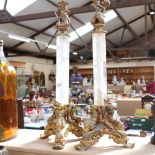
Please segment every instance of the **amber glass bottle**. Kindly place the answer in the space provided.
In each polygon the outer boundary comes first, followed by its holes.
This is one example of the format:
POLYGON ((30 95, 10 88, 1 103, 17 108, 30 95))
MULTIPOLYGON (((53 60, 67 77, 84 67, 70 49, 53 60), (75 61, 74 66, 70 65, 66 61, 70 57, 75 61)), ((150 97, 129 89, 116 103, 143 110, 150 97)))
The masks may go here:
POLYGON ((17 133, 18 122, 17 117, 17 106, 16 102, 17 98, 16 91, 16 72, 13 66, 11 66, 7 60, 4 55, 3 48, 3 42, 4 41, 0 40, 0 141, 4 141, 9 139, 15 137, 17 133))

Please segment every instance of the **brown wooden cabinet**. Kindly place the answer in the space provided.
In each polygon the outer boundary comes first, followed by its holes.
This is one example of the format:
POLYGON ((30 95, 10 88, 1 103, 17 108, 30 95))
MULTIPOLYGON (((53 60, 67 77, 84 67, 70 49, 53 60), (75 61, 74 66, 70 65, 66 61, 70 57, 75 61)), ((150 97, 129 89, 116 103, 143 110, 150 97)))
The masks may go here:
POLYGON ((140 67, 126 67, 112 68, 108 68, 107 71, 107 77, 108 83, 111 83, 114 75, 116 75, 116 76, 119 81, 122 77, 126 83, 131 85, 134 80, 135 82, 139 79, 143 79, 143 77, 145 78, 146 82, 153 81, 154 79, 154 67, 152 66, 142 66, 140 67))
MULTIPOLYGON (((144 77, 146 81, 146 82, 153 81, 154 79, 154 66, 142 66, 138 67, 139 66, 135 67, 119 67, 111 68, 107 68, 107 79, 108 83, 112 83, 113 76, 116 75, 116 76, 119 81, 122 77, 127 84, 132 84, 133 81, 137 82, 138 79, 142 79, 143 77, 144 75, 144 77)), ((93 69, 91 68, 79 68, 78 71, 82 76, 83 77, 87 77, 89 78, 93 76, 93 69)))
MULTIPOLYGON (((93 69, 91 68, 78 68, 78 74, 79 72, 82 76, 83 77, 88 77, 89 78, 93 76, 93 69)), ((70 69, 70 76, 73 72, 72 69, 71 71, 70 69)))
MULTIPOLYGON (((148 82, 153 81, 154 79, 154 66, 143 66, 139 67, 121 67, 107 68, 107 79, 108 83, 112 83, 113 76, 116 75, 116 76, 119 81, 122 77, 124 81, 128 84, 132 84, 133 80, 135 82, 137 82, 138 79, 142 79, 143 77, 143 75, 147 83, 148 82)), ((91 68, 79 68, 78 71, 82 76, 83 77, 87 77, 89 78, 93 76, 93 69, 91 68)), ((69 72, 72 73, 72 70, 69 72)))

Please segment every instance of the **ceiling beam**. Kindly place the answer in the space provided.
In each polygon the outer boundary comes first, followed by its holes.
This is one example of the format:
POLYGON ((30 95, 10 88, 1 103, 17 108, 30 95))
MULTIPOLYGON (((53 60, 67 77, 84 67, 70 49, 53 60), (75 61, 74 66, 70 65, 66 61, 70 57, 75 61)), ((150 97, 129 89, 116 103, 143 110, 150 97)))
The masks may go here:
POLYGON ((148 44, 144 44, 145 40, 145 31, 144 33, 140 35, 138 40, 132 39, 124 43, 123 46, 138 46, 142 48, 147 47, 148 49, 155 48, 154 41, 155 43, 155 36, 153 32, 152 34, 152 30, 150 30, 146 33, 148 33, 148 44))
MULTIPOLYGON (((155 20, 154 15, 150 15, 150 16, 152 23, 153 28, 153 32, 155 32, 155 20)), ((151 5, 150 3, 148 6, 150 12, 153 10, 155 10, 155 6, 152 10, 151 5)))
MULTIPOLYGON (((21 27, 25 28, 31 31, 37 32, 40 31, 36 29, 23 24, 19 23, 12 23, 14 24, 21 27)), ((41 33, 49 37, 51 37, 53 36, 47 33, 43 32, 41 33)))
MULTIPOLYGON (((33 28, 23 24, 19 23, 14 23, 14 24, 27 29, 35 32, 38 32, 39 30, 33 28)), ((52 35, 51 35, 45 32, 40 33, 51 38, 52 37, 54 36, 52 35)), ((76 47, 80 47, 80 46, 74 43, 72 43, 70 44, 76 47)))
MULTIPOLYGON (((36 30, 30 27, 20 24, 19 24, 15 22, 16 25, 21 26, 30 30, 36 31, 37 32, 29 37, 30 38, 34 38, 45 31, 54 26, 55 26, 55 25, 57 21, 51 24, 39 31, 36 30)), ((25 43, 26 42, 19 42, 19 43, 10 48, 9 50, 11 50, 15 49, 25 43)), ((74 17, 73 15, 69 15, 73 17, 71 18, 73 18, 76 20, 78 20, 78 22, 80 22, 81 24, 85 24, 80 20, 79 19, 75 19, 76 18, 76 17, 74 18, 74 17)), ((48 0, 45 0, 56 7, 58 7, 56 4, 48 0)), ((76 44, 72 44, 74 46, 78 46, 76 44)), ((51 38, 52 36, 52 41, 54 39, 52 35, 51 38)), ((40 45, 36 44, 38 48, 38 46, 40 45)), ((47 49, 46 47, 45 52, 47 49)))
MULTIPOLYGON (((141 15, 143 16, 140 16, 133 20, 128 23, 129 24, 130 24, 144 17, 146 15, 141 15)), ((108 33, 107 32, 107 36, 122 28, 125 26, 123 25, 118 28, 108 33)), ((114 48, 112 49, 108 49, 111 50, 117 50, 115 49, 119 50, 123 49, 124 51, 124 48, 114 48)), ((34 29, 32 30, 37 32, 37 30, 34 29)), ((128 42, 122 45, 123 46, 128 43, 128 42)), ((85 47, 83 46, 81 47, 80 48, 80 49, 85 47)), ((17 25, 20 23, 16 23, 17 25)), ((45 33, 43 32, 42 32, 43 34, 45 33)), ((113 45, 115 46, 114 43, 113 45)), ((25 26, 25 25, 24 24, 24 26, 25 26)), ((27 27, 27 26, 26 25, 26 27, 27 27)), ((32 29, 32 28, 31 27, 31 29, 32 29)), ((134 39, 135 41, 135 38, 134 39)), ((132 40, 133 42, 133 39, 132 40)), ((108 39, 108 41, 109 41, 109 40, 108 39)), ((130 41, 131 43, 131 40, 130 41)), ((125 49, 126 49, 126 48, 125 47, 125 49)), ((135 49, 135 48, 134 47, 134 49, 135 49)), ((138 47, 138 49, 139 49, 139 48, 138 47)))
POLYGON ((45 48, 42 52, 46 53, 49 45, 51 44, 53 40, 56 36, 56 35, 58 32, 58 30, 56 30, 53 36, 50 40, 45 48))
POLYGON ((80 40, 82 44, 86 47, 87 47, 87 45, 80 35, 78 34, 76 30, 71 23, 70 25, 72 29, 76 34, 80 40))
MULTIPOLYGON (((70 16, 81 24, 84 25, 85 23, 73 15, 71 14, 70 16)), ((46 0, 48 3, 56 7, 57 9, 58 7, 59 6, 50 0, 46 0)))
POLYGON ((120 8, 125 7, 129 7, 141 5, 149 4, 154 3, 154 0, 110 0, 111 4, 109 8, 110 9, 120 8))
MULTIPOLYGON (((55 56, 51 53, 52 54, 47 53, 49 54, 46 53, 46 54, 39 52, 34 52, 26 50, 23 50, 17 49, 10 52, 13 53, 18 54, 15 56, 27 56, 40 57, 45 57, 43 58, 48 57, 51 59, 55 60, 55 56)), ((9 56, 9 53, 7 57, 12 57, 12 55, 9 56)), ((5 48, 5 51, 7 51, 7 48, 5 48)))
POLYGON ((120 43, 119 47, 123 46, 122 45, 123 40, 126 28, 125 26, 123 29, 123 30, 120 41, 120 43))
POLYGON ((106 41, 110 43, 113 47, 117 48, 119 46, 117 45, 109 39, 107 38, 106 37, 106 41))
MULTIPOLYGON (((55 22, 53 23, 52 23, 47 26, 39 31, 28 37, 29 38, 34 38, 45 31, 52 27, 57 23, 55 22)), ((25 43, 25 42, 22 41, 12 47, 11 46, 8 50, 8 52, 13 50, 25 43)))
MULTIPOLYGON (((123 23, 123 25, 107 33, 106 36, 107 36, 123 28, 124 28, 125 25, 123 23)), ((142 18, 146 16, 144 15, 146 14, 142 15, 136 18, 129 22, 127 23, 129 24, 133 23, 142 18)))
MULTIPOLYGON (((0 22, 0 24, 5 23, 10 23, 23 21, 32 20, 47 18, 55 17, 55 13, 54 11, 51 11, 47 12, 37 13, 25 15, 12 17, 11 19, 5 20, 1 19, 0 22)), ((154 0, 111 0, 111 4, 109 8, 106 9, 113 9, 125 7, 129 7, 141 5, 150 4, 154 3, 154 0)), ((88 5, 80 7, 72 8, 70 9, 70 13, 73 14, 77 14, 90 12, 94 12, 95 10, 96 9, 92 6, 90 5, 86 6, 88 5)))
MULTIPOLYGON (((86 44, 86 46, 84 45, 76 49, 75 51, 81 51, 79 52, 84 51, 90 51, 91 53, 92 49, 91 50, 92 46, 92 38, 89 43, 86 44)), ((106 41, 110 43, 114 48, 118 48, 118 45, 117 45, 109 39, 107 38, 106 37, 106 41)))
POLYGON ((127 51, 134 51, 135 52, 136 50, 140 50, 144 48, 140 46, 139 47, 133 46, 133 47, 119 47, 119 48, 107 48, 108 51, 119 51, 119 52, 123 52, 127 50, 127 51), (135 51, 134 51, 135 50, 135 51))
POLYGON ((4 4, 4 8, 2 9, 6 10, 7 2, 9 1, 5 0, 4 4))
POLYGON ((39 51, 42 52, 42 50, 37 42, 34 42, 39 51))
MULTIPOLYGON (((136 60, 138 61, 147 60, 155 60, 155 58, 153 57, 131 57, 129 58, 120 58, 118 62, 121 62, 126 61, 124 62, 136 60)), ((114 60, 112 59, 107 59, 107 62, 112 61, 114 60)))
POLYGON ((138 38, 137 34, 135 32, 126 21, 119 12, 115 9, 114 10, 115 12, 119 18, 123 23, 126 28, 127 26, 127 28, 134 38, 138 38))

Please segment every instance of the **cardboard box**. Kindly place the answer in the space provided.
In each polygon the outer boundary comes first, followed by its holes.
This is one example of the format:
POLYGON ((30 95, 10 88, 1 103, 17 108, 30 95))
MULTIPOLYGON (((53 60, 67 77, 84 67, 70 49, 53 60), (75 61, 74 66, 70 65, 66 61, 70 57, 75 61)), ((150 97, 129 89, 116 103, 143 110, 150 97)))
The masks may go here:
POLYGON ((120 93, 124 93, 124 86, 122 85, 108 85, 108 90, 114 92, 112 93, 117 93, 115 94, 120 93))
POLYGON ((135 110, 140 108, 142 107, 141 102, 141 98, 129 98, 125 99, 121 99, 117 100, 117 113, 121 116, 134 116, 135 112, 135 110))

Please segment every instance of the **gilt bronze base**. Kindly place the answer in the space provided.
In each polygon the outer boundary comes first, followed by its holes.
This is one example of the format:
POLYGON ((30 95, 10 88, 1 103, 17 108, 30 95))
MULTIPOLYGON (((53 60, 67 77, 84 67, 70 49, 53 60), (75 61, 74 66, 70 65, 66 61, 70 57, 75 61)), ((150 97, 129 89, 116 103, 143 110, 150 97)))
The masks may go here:
POLYGON ((63 106, 55 101, 54 106, 54 110, 53 114, 50 118, 49 116, 47 127, 46 125, 44 133, 41 137, 42 139, 47 138, 52 135, 55 135, 55 140, 53 148, 56 149, 63 149, 65 142, 64 138, 66 137, 68 132, 70 132, 76 136, 81 137, 80 144, 76 145, 74 149, 81 150, 86 150, 90 147, 98 142, 101 137, 105 135, 109 135, 109 139, 112 139, 115 143, 119 144, 123 144, 126 147, 130 148, 134 147, 134 144, 132 144, 128 143, 128 138, 124 130, 124 126, 121 122, 114 119, 113 120, 113 115, 114 111, 112 106, 108 104, 103 106, 91 106, 87 113, 89 114, 90 118, 88 119, 82 119, 76 115, 77 111, 76 105, 72 103, 68 105, 63 106))

